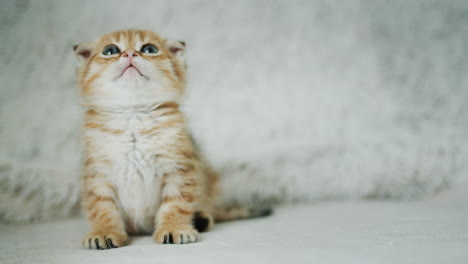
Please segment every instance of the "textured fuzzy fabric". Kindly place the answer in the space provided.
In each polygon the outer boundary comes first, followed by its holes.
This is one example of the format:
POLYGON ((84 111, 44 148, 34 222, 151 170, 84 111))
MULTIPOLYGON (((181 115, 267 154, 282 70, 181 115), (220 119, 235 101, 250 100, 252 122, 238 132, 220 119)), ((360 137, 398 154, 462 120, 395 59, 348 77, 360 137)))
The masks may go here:
POLYGON ((123 263, 153 263, 256 264, 294 263, 299 264, 324 263, 331 264, 442 264, 466 264, 468 257, 468 237, 465 232, 468 228, 467 192, 463 189, 459 192, 450 191, 439 197, 416 202, 372 201, 353 201, 295 205, 278 208, 272 216, 252 220, 238 221, 216 225, 213 231, 201 234, 201 242, 183 245, 156 245, 150 236, 131 237, 129 246, 110 250, 87 250, 82 248, 80 242, 87 229, 85 218, 73 218, 42 223, 24 224, 0 224, 0 263, 24 263, 71 264, 94 263, 104 264, 123 263))
POLYGON ((91 40, 105 32, 128 27, 141 27, 157 31, 168 37, 187 41, 189 76, 186 109, 193 132, 209 159, 223 173, 224 199, 252 203, 264 203, 331 198, 352 198, 375 197, 410 198, 428 194, 467 181, 468 135, 468 74, 467 42, 468 2, 462 0, 434 1, 419 0, 363 1, 118 1, 39 1, 18 0, 0 2, 1 61, 0 65, 0 215, 7 220, 24 220, 70 214, 77 207, 79 196, 79 139, 80 111, 75 80, 75 59, 71 51, 74 44, 91 40))

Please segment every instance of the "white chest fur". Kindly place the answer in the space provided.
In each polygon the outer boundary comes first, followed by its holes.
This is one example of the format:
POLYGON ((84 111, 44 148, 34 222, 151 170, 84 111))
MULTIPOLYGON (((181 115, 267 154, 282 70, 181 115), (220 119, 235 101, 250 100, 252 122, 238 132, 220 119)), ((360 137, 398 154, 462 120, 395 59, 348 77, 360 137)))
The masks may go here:
POLYGON ((94 139, 99 141, 99 147, 98 152, 109 158, 112 164, 112 168, 108 176, 111 183, 115 186, 116 194, 115 200, 120 208, 122 215, 126 222, 132 225, 136 232, 151 232, 154 228, 154 222, 157 211, 160 205, 160 186, 163 164, 158 164, 157 157, 161 150, 164 143, 164 138, 158 138, 158 135, 144 135, 140 133, 156 125, 161 121, 155 120, 148 115, 143 113, 132 113, 130 112, 117 115, 108 121, 107 125, 109 129, 121 131, 123 133, 116 133, 112 134, 96 131, 92 132, 94 139))
POLYGON ((124 217, 138 230, 151 230, 154 226, 155 215, 159 206, 160 200, 160 177, 157 173, 155 166, 155 153, 151 153, 147 145, 151 143, 144 140, 137 140, 135 135, 127 135, 117 142, 116 147, 121 148, 121 155, 113 161, 117 163, 112 179, 116 189, 118 198, 124 217))

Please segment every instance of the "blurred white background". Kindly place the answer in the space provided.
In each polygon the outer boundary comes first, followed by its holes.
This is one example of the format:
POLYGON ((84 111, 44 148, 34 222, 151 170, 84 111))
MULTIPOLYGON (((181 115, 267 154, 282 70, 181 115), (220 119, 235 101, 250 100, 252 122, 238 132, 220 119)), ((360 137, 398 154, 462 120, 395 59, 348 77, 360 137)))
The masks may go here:
POLYGON ((424 0, 274 1, 39 1, 18 0, 0 2, 0 214, 5 219, 25 219, 68 214, 76 208, 79 197, 79 141, 80 111, 75 74, 75 60, 72 50, 74 44, 92 40, 104 33, 118 29, 135 27, 153 30, 168 38, 183 40, 187 43, 188 82, 185 108, 194 134, 208 158, 222 172, 225 201, 237 200, 246 203, 267 203, 330 198, 409 198, 427 195, 467 181, 468 102, 467 52, 468 1, 459 0, 435 1, 424 0))

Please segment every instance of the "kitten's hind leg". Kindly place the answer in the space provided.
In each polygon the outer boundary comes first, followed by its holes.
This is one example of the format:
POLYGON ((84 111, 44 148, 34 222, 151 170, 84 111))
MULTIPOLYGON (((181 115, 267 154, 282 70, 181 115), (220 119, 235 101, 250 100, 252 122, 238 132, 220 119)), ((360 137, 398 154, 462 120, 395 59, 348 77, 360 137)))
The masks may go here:
POLYGON ((213 217, 211 215, 204 211, 198 211, 193 215, 192 222, 192 223, 195 229, 199 232, 205 232, 209 230, 213 227, 214 221, 213 217))

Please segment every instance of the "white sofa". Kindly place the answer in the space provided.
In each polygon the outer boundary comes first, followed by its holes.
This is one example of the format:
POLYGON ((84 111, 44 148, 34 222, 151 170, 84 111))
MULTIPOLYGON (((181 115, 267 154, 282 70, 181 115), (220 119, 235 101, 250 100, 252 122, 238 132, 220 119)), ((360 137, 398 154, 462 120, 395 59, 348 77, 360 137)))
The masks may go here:
POLYGON ((187 245, 161 245, 153 243, 151 237, 133 237, 129 246, 108 250, 86 250, 81 247, 81 238, 87 230, 87 224, 83 217, 78 217, 33 224, 0 224, 0 263, 101 263, 224 263, 393 263, 435 263, 460 264, 468 262, 468 196, 465 187, 457 191, 450 191, 433 198, 417 201, 364 201, 326 202, 311 204, 289 205, 277 208, 271 217, 218 224, 212 231, 202 234, 201 242, 187 245))

